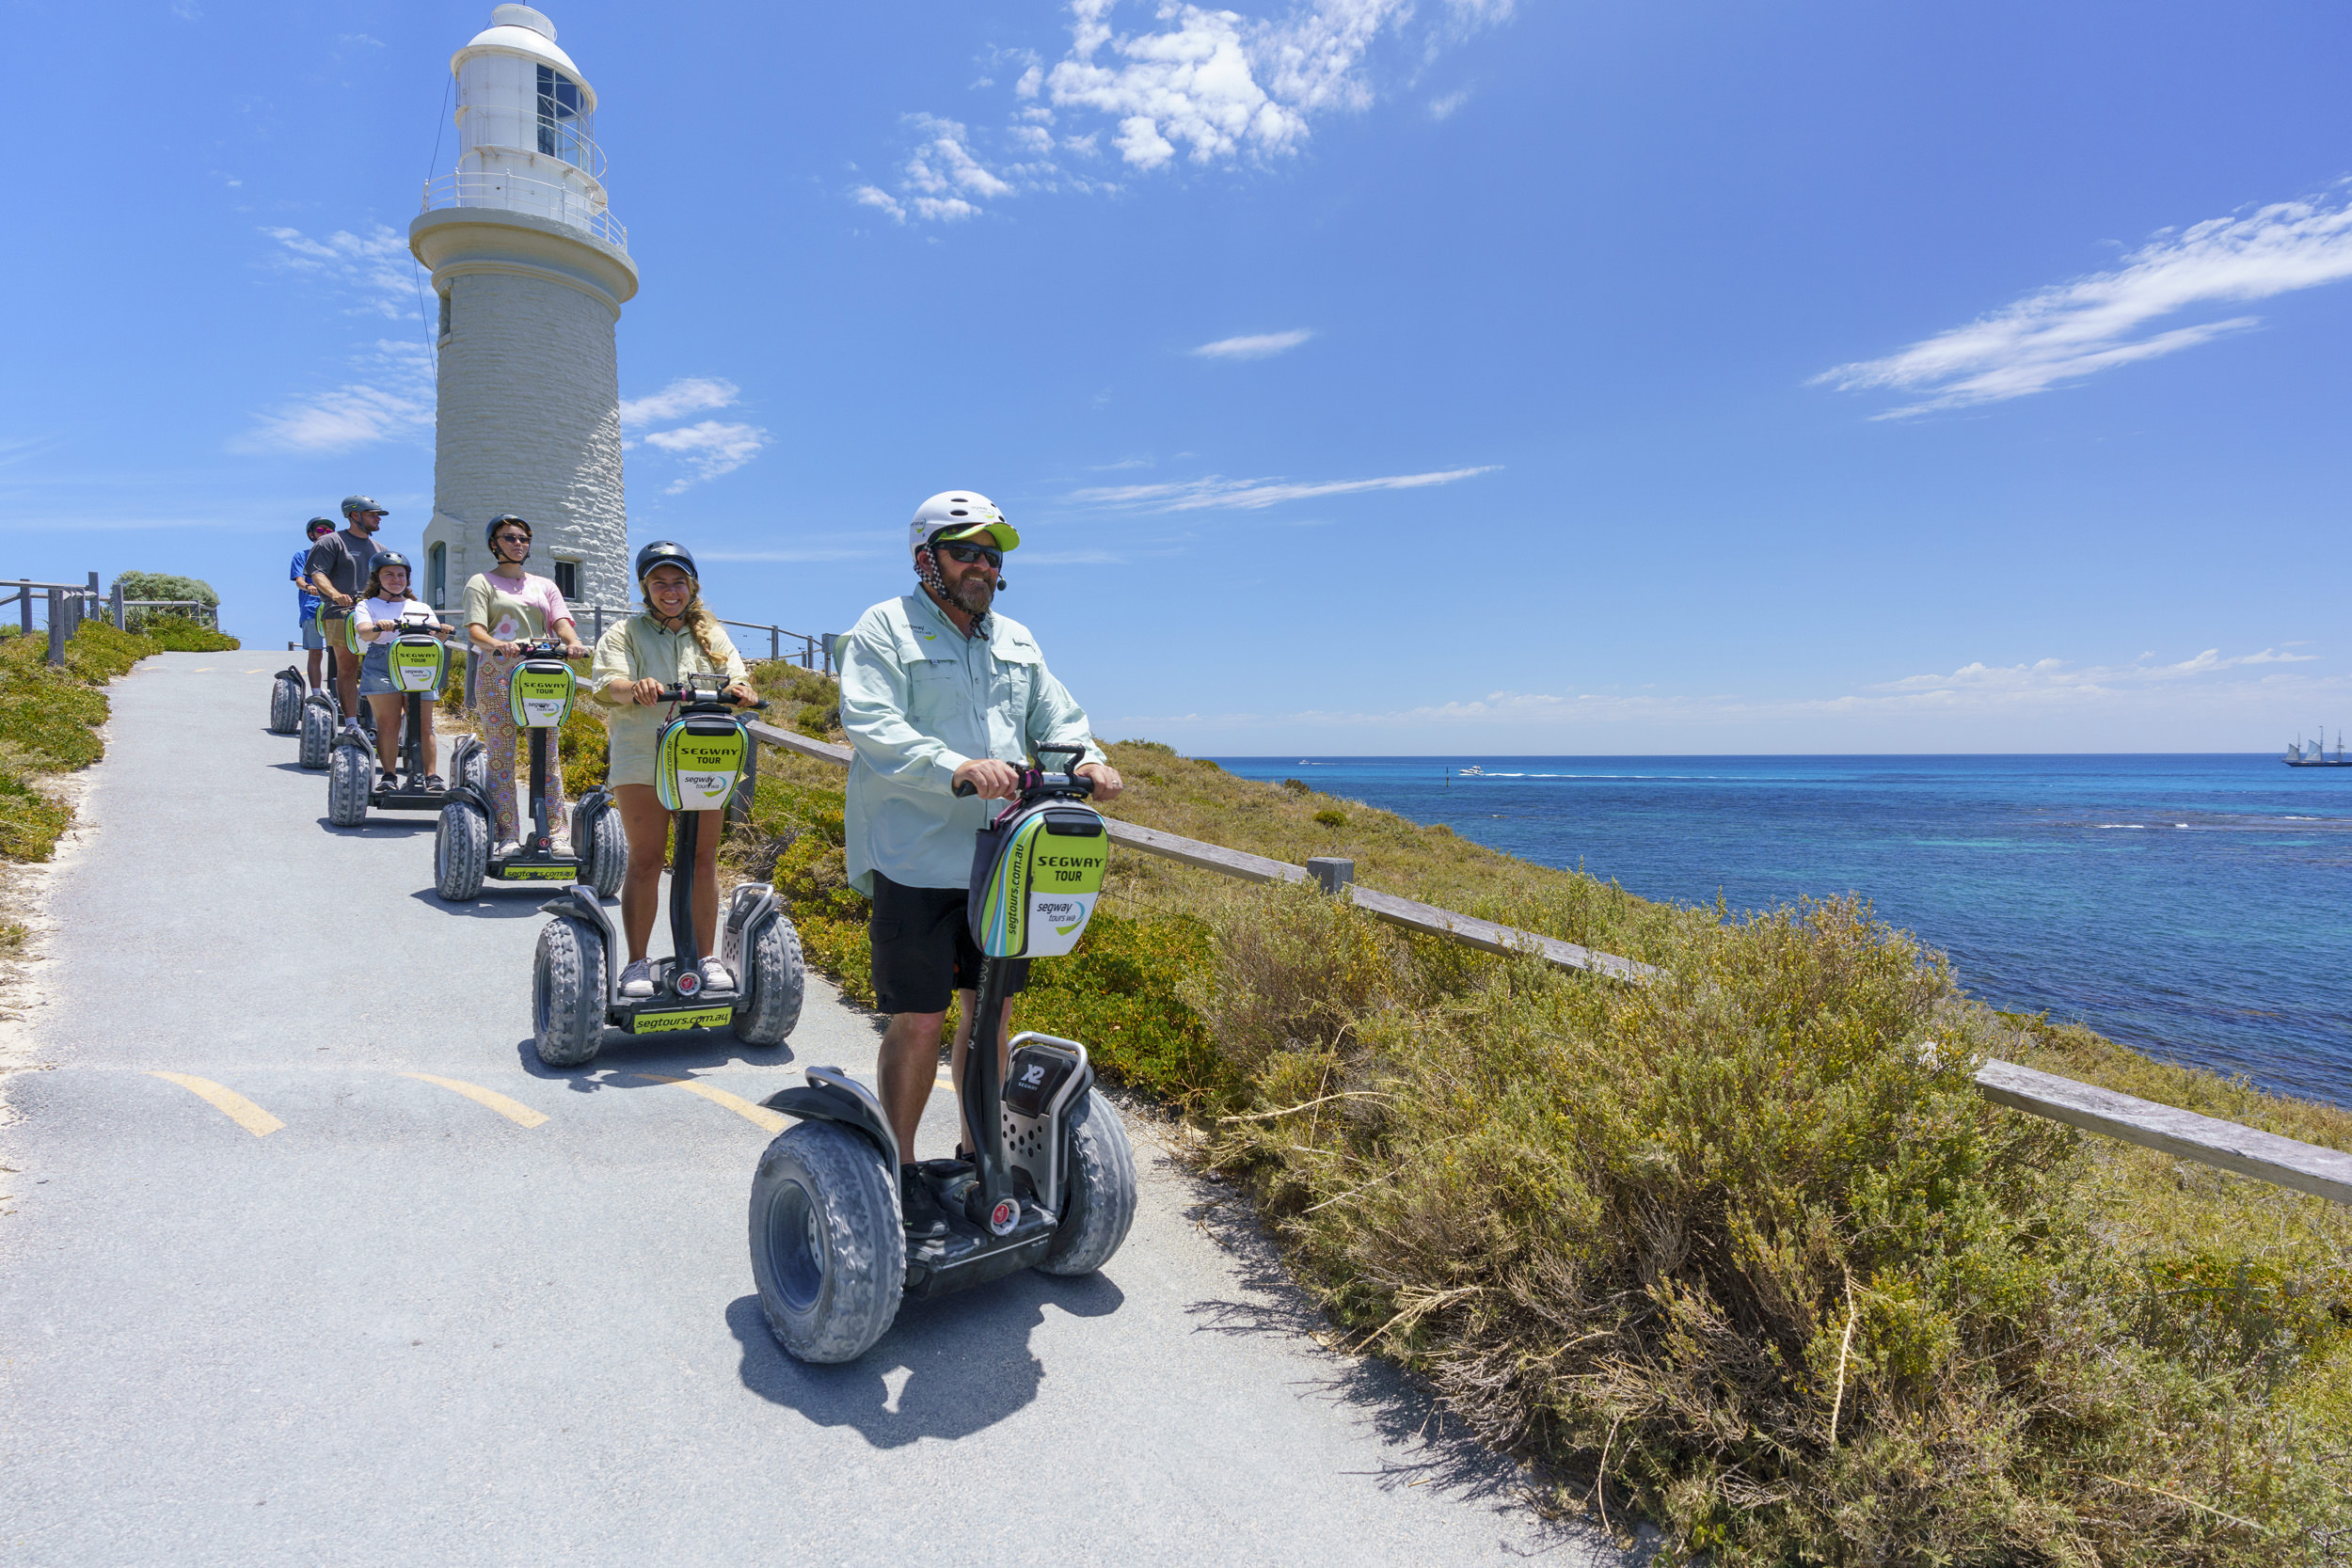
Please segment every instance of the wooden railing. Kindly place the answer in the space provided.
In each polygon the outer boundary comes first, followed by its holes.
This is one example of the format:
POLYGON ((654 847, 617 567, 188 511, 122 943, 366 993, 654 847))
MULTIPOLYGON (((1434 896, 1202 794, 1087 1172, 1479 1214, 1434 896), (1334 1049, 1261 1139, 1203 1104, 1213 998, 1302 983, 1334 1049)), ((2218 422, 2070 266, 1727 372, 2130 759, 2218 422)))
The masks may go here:
MULTIPOLYGON (((2352 1206, 2352 1155, 2251 1129, 1992 1058, 1974 1076, 1979 1093, 1993 1103, 2352 1206)), ((1561 967, 1639 983, 1659 973, 1652 965, 1354 885, 1348 861, 1318 861, 1304 867, 1105 817, 1114 844, 1223 875, 1258 882, 1314 880, 1378 919, 1498 954, 1526 953, 1561 967)), ((851 750, 754 721, 748 727, 756 739, 847 768, 851 750)))

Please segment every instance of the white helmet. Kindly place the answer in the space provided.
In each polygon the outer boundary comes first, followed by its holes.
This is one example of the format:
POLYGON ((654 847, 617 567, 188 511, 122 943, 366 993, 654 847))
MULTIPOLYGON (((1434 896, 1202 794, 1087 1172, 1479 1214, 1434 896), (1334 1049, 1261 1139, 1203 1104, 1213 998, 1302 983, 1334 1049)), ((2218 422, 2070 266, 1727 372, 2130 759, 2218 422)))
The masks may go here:
POLYGON ((921 503, 910 526, 910 551, 921 549, 942 530, 949 531, 947 537, 961 539, 987 533, 997 549, 1009 551, 1018 546, 1019 535, 993 503, 974 490, 942 492, 921 503))

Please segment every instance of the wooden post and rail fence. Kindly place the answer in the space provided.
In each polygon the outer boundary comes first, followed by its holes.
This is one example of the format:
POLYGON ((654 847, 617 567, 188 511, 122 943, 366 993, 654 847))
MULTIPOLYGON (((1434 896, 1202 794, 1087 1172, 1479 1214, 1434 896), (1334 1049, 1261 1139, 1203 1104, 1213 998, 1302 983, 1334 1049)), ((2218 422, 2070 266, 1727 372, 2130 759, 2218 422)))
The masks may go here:
MULTIPOLYGON (((2352 1156, 1999 1060, 1986 1060, 1974 1076, 1979 1094, 1993 1103, 2352 1206, 2352 1156)), ((1303 867, 1105 816, 1114 845, 1254 883, 1314 881, 1324 890, 1391 924, 1497 954, 1529 954, 1557 966, 1639 984, 1657 971, 1631 959, 1355 885, 1352 861, 1316 858, 1303 867)), ((748 726, 756 740, 847 768, 852 757, 850 749, 755 721, 748 726)))
POLYGON ((199 600, 158 600, 126 599, 119 583, 111 591, 101 590, 99 574, 91 571, 84 583, 47 583, 25 578, 0 580, 0 609, 14 603, 19 609, 19 633, 28 639, 34 632, 34 604, 45 603, 44 618, 48 641, 47 662, 54 667, 63 667, 66 648, 75 628, 84 621, 98 617, 100 604, 106 605, 105 616, 118 630, 126 629, 131 610, 169 609, 190 612, 190 618, 216 625, 217 610, 199 600))

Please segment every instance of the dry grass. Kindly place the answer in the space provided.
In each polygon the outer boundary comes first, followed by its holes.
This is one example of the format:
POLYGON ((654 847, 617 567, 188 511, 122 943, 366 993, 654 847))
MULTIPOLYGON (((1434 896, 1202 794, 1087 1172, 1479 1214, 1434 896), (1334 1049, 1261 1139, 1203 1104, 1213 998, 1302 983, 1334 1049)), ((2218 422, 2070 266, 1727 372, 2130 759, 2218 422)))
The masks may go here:
MULTIPOLYGON (((2317 1142, 2352 1148, 2352 1116, 2153 1061, 2084 1031, 1995 1013, 1957 991, 1941 959, 1845 901, 1749 917, 1648 903, 1588 876, 1530 865, 1348 800, 1242 781, 1162 747, 1130 742, 1111 749, 1131 785, 1118 816, 1287 861, 1349 855, 1362 883, 1658 963, 1667 977, 1638 989, 1389 928, 1302 886, 1251 886, 1122 851, 1081 954, 1040 970, 1021 1022, 1086 1038, 1107 1073, 1154 1095, 1202 1131, 1201 1158, 1246 1180, 1347 1348, 1417 1368, 1489 1439, 1540 1462, 1554 1506, 1664 1525, 1677 1556, 1730 1564, 2265 1564, 2324 1561, 2314 1532, 2352 1527, 2352 1222, 2335 1206, 1990 1107, 1972 1087, 1974 1062, 1994 1054, 2317 1142)), ((789 895, 813 959, 862 990, 864 903, 841 884, 839 770, 768 752, 753 851, 789 895)))

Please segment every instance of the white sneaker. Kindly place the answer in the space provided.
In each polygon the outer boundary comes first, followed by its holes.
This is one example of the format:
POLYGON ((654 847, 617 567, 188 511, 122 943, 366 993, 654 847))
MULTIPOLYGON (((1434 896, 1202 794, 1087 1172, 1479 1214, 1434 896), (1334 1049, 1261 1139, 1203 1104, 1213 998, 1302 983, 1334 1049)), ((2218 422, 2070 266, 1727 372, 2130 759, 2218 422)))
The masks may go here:
POLYGON ((701 966, 706 987, 716 990, 732 990, 736 988, 734 979, 725 967, 715 959, 706 959, 701 966))
POLYGON ((640 959, 627 965, 620 977, 619 993, 626 997, 650 997, 655 989, 651 961, 647 959, 640 959))
POLYGON ((499 841, 494 847, 491 853, 491 860, 502 862, 519 854, 522 847, 517 840, 509 839, 499 841))

